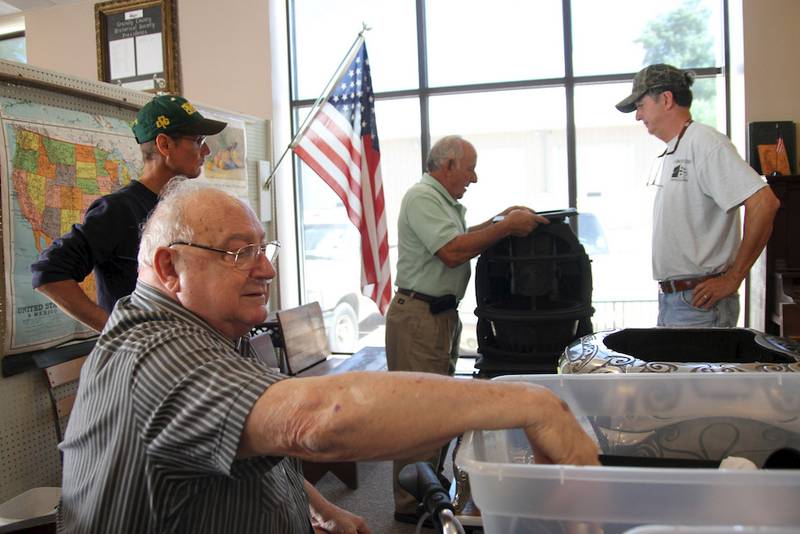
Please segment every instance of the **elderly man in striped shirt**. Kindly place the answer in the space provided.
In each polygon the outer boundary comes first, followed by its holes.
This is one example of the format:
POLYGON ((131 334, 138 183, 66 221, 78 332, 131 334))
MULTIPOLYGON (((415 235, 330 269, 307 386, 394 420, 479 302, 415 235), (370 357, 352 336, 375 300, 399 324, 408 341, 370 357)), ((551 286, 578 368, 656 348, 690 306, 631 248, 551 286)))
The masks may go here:
POLYGON ((270 281, 274 276, 271 251, 258 218, 244 203, 222 192, 185 182, 166 194, 145 226, 139 252, 140 276, 134 294, 120 300, 83 369, 77 400, 62 445, 64 470, 58 528, 63 532, 180 532, 369 533, 364 521, 326 501, 300 474, 298 459, 325 461, 392 458, 412 450, 429 450, 470 429, 523 427, 542 459, 558 463, 596 464, 598 451, 562 401, 548 391, 524 384, 461 380, 417 373, 350 373, 327 377, 285 379, 252 356, 246 337, 251 327, 265 320, 270 281), (460 409, 464 398, 470 398, 470 410, 460 409))

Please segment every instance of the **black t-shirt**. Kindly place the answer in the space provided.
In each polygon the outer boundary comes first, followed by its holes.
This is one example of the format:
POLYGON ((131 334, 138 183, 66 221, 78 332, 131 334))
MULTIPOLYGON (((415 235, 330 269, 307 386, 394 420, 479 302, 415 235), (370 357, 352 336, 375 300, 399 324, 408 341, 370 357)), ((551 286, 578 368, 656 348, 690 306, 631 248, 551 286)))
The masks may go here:
POLYGON ((74 224, 69 232, 54 241, 31 266, 34 289, 47 283, 72 279, 81 283, 90 272, 94 271, 97 290, 97 301, 99 306, 110 313, 118 299, 133 292, 136 284, 138 266, 137 259, 141 227, 157 203, 158 196, 138 181, 133 180, 130 184, 93 202, 87 210, 82 224, 74 224))

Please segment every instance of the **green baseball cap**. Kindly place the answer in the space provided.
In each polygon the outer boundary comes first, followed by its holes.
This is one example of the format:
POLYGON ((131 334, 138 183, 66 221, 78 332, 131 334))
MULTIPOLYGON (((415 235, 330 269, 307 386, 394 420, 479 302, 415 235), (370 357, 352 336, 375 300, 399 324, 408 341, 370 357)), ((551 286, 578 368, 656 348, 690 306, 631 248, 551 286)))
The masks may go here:
POLYGON ((644 68, 638 72, 635 76, 631 95, 619 102, 615 107, 620 111, 626 113, 633 112, 636 108, 636 103, 640 98, 653 89, 660 88, 666 89, 673 88, 688 88, 692 85, 694 78, 694 73, 687 71, 683 71, 670 65, 664 64, 655 64, 644 68))
POLYGON ((189 135, 213 135, 218 133, 226 127, 227 123, 205 118, 185 98, 175 95, 158 95, 140 109, 132 126, 133 132, 139 144, 151 141, 161 133, 172 135, 180 134, 189 135))

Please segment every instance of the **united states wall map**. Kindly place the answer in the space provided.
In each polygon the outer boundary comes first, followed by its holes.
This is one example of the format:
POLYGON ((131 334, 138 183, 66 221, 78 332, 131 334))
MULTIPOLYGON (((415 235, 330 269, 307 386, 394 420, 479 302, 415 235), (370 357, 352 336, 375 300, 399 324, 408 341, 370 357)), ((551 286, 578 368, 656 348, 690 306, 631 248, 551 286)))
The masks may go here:
MULTIPOLYGON (((141 155, 127 122, 119 119, 95 115, 0 97, 0 122, 2 126, 2 185, 5 294, 5 321, 4 354, 17 353, 49 347, 74 339, 91 335, 92 331, 64 314, 48 299, 32 290, 30 266, 44 249, 82 219, 85 211, 94 200, 127 184, 141 173, 141 155)), ((95 297, 94 279, 90 276, 81 286, 94 301, 95 297)))

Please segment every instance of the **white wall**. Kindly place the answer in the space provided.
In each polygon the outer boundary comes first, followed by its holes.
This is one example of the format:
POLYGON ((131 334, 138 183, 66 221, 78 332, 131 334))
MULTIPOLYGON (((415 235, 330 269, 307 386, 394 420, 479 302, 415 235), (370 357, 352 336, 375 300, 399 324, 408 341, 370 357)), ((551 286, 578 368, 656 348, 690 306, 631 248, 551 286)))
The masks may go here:
MULTIPOLYGON (((264 0, 178 0, 178 28, 182 85, 182 94, 189 99, 212 107, 266 119, 271 117, 272 95, 269 77, 270 62, 268 26, 268 3, 264 0)), ((95 1, 85 1, 29 11, 25 15, 28 58, 29 64, 93 80, 97 79, 97 52, 94 7, 95 1)))

